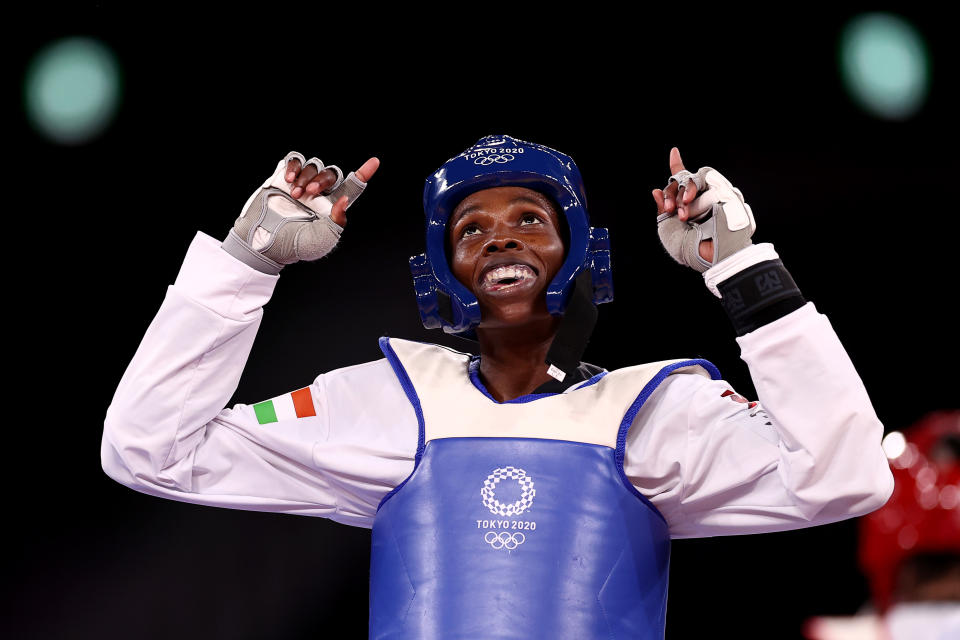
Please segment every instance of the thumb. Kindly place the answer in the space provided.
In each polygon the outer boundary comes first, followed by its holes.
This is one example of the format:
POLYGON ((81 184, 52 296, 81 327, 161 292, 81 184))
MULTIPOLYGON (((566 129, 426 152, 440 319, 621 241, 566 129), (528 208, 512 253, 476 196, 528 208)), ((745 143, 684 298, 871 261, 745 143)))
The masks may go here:
POLYGON ((658 189, 654 189, 652 193, 654 199, 657 207, 657 212, 658 216, 662 214, 664 209, 665 199, 663 190, 658 189))
POLYGON ((340 226, 345 228, 346 222, 346 211, 348 200, 348 196, 342 196, 334 205, 331 211, 330 216, 331 220, 340 226))

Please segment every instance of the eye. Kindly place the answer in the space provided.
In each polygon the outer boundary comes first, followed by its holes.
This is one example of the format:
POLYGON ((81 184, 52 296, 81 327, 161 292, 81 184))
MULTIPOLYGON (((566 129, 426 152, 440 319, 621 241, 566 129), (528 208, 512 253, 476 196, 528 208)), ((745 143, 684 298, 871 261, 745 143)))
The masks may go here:
POLYGON ((543 224, 542 220, 536 214, 532 213, 527 213, 522 215, 521 220, 520 218, 521 225, 534 224, 543 224))
POLYGON ((464 227, 460 234, 461 238, 473 235, 480 233, 480 229, 475 223, 471 223, 464 227))

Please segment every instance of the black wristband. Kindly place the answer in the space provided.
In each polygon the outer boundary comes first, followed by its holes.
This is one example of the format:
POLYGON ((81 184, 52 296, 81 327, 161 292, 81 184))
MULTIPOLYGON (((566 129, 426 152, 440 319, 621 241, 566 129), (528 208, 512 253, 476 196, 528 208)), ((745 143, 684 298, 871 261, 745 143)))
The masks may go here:
POLYGON ((737 335, 741 336, 794 311, 806 303, 791 275, 784 267, 781 261, 777 259, 758 263, 718 284, 717 288, 722 297, 721 302, 736 331, 737 335))

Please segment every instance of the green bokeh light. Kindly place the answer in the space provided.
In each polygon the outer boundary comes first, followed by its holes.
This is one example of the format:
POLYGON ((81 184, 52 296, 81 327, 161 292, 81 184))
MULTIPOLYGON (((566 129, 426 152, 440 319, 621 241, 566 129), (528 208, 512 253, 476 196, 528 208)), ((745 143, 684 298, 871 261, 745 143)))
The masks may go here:
POLYGON ((57 143, 68 145, 82 144, 96 137, 108 126, 116 112, 120 96, 120 77, 119 66, 113 53, 100 42, 88 38, 76 37, 54 42, 38 52, 27 70, 24 89, 25 107, 29 121, 39 133, 57 143))
POLYGON ((856 17, 848 23, 841 38, 840 54, 841 70, 846 88, 858 104, 873 115, 892 120, 904 120, 915 114, 925 101, 929 88, 930 76, 929 59, 923 38, 913 26, 898 16, 882 13, 872 13, 856 17))

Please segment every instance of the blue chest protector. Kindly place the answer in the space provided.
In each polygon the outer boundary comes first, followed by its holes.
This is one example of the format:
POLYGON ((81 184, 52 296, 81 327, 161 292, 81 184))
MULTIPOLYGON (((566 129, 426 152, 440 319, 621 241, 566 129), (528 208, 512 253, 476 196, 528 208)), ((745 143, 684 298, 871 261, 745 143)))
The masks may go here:
POLYGON ((625 434, 645 398, 674 370, 699 364, 712 374, 717 370, 704 361, 681 361, 638 367, 628 375, 604 374, 568 393, 524 397, 510 403, 497 404, 468 373, 468 356, 430 345, 382 340, 383 347, 417 413, 421 428, 415 472, 381 501, 372 532, 370 637, 403 639, 662 638, 664 633, 670 546, 668 525, 658 510, 629 483, 622 469, 625 434), (596 402, 604 402, 598 417, 620 414, 617 423, 593 425, 583 419, 596 402), (557 431, 562 435, 585 433, 589 442, 528 436, 550 435, 557 431), (553 429, 566 416, 570 424, 553 429), (479 431, 494 437, 468 435, 479 431))

